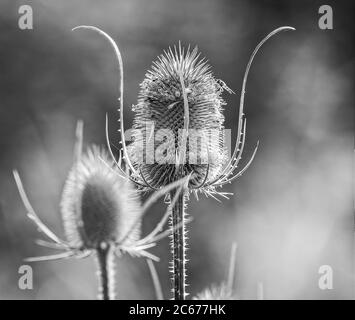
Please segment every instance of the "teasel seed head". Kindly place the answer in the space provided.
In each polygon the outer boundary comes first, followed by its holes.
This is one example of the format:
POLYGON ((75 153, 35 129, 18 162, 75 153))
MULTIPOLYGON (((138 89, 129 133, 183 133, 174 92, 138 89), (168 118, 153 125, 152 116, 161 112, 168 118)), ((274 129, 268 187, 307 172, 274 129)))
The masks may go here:
POLYGON ((205 60, 200 58, 197 48, 184 50, 180 45, 164 52, 153 64, 142 83, 137 105, 132 107, 135 114, 133 129, 133 142, 127 147, 124 128, 123 109, 123 89, 124 77, 122 55, 115 41, 104 31, 94 26, 79 26, 72 30, 82 29, 91 30, 106 38, 114 50, 118 65, 120 79, 118 87, 119 97, 120 148, 118 161, 113 154, 109 137, 108 122, 106 117, 106 132, 107 146, 119 172, 133 182, 142 190, 157 190, 171 181, 190 176, 189 189, 198 199, 198 191, 219 201, 218 196, 226 198, 232 193, 217 190, 241 176, 251 164, 258 148, 257 144, 252 155, 243 168, 239 168, 240 161, 243 153, 246 136, 246 118, 244 112, 244 103, 248 74, 253 61, 260 48, 273 36, 283 31, 296 30, 292 27, 286 26, 277 28, 264 37, 255 48, 250 57, 245 70, 240 94, 239 111, 237 121, 237 134, 234 148, 230 158, 225 142, 223 107, 225 103, 222 97, 223 91, 232 92, 223 81, 216 79, 211 72, 210 67, 205 60), (201 149, 195 148, 189 143, 196 138, 202 138, 201 149), (154 150, 148 150, 149 162, 144 151, 152 138, 154 142, 154 150), (157 161, 156 153, 161 145, 165 144, 163 151, 164 156, 157 161), (207 152, 207 163, 200 158, 206 159, 207 152), (195 158, 192 163, 190 157, 195 158), (183 134, 178 135, 181 129, 183 134), (169 131, 170 135, 165 132, 169 131))
POLYGON ((191 174, 189 188, 196 187, 202 183, 207 173, 208 159, 201 161, 202 152, 207 156, 213 154, 213 161, 210 165, 208 174, 210 178, 215 177, 227 159, 223 139, 224 120, 223 109, 225 102, 222 97, 224 91, 232 92, 222 81, 215 79, 210 66, 205 59, 201 59, 197 48, 184 50, 179 42, 178 48, 170 49, 160 55, 146 75, 140 86, 138 104, 133 108, 135 115, 133 128, 140 133, 134 137, 133 149, 148 145, 149 137, 153 132, 155 139, 153 153, 164 144, 169 146, 163 163, 156 161, 150 165, 144 158, 143 162, 133 161, 134 165, 139 169, 149 184, 155 188, 169 184, 180 176, 191 174), (191 147, 191 140, 203 137, 201 149, 191 147), (188 132, 188 142, 183 140, 184 129, 188 132), (154 125, 151 133, 147 126, 150 122, 154 125), (169 130, 169 136, 165 135, 164 130, 169 130), (185 153, 185 157, 179 158, 180 153, 185 153), (188 116, 188 125, 186 128, 186 120, 188 116), (217 135, 212 138, 211 133, 217 135))
MULTIPOLYGON (((107 152, 94 145, 85 153, 77 163, 75 163, 70 171, 64 186, 61 204, 61 208, 65 231, 68 241, 72 246, 83 247, 89 249, 96 249, 105 244, 115 243, 127 233, 141 213, 141 208, 137 193, 129 180, 119 178, 113 173, 111 160, 107 152)), ((140 227, 138 223, 125 242, 129 244, 138 239, 140 227)))

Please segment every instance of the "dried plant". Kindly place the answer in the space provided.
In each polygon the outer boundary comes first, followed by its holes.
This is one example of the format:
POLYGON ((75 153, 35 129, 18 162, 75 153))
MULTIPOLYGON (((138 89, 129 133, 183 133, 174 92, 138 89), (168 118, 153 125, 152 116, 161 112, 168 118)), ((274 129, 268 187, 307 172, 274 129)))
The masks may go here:
POLYGON ((228 273, 228 278, 226 282, 223 282, 219 285, 213 285, 199 293, 192 299, 197 300, 236 300, 237 298, 234 287, 235 270, 236 262, 236 256, 237 244, 233 243, 231 251, 230 263, 228 273))
MULTIPOLYGON (((62 251, 57 254, 25 259, 30 262, 39 261, 59 260, 71 257, 84 258, 94 254, 97 260, 99 281, 99 298, 106 299, 115 299, 115 255, 119 256, 123 253, 127 253, 135 257, 145 257, 156 261, 160 259, 146 250, 156 246, 156 242, 170 234, 170 230, 161 231, 168 219, 169 211, 167 211, 152 232, 140 239, 141 227, 141 221, 148 208, 160 197, 174 189, 178 189, 179 194, 186 183, 188 179, 183 179, 167 186, 152 195, 142 207, 138 194, 131 182, 119 174, 107 152, 96 146, 90 147, 86 153, 82 155, 83 126, 82 122, 78 122, 76 137, 74 163, 65 182, 61 203, 61 210, 66 240, 62 240, 45 225, 35 212, 29 201, 18 173, 14 171, 14 177, 21 197, 30 219, 35 223, 39 230, 45 234, 50 241, 38 240, 39 245, 62 251)), ((172 200, 173 204, 177 200, 177 196, 172 200)))
MULTIPOLYGON (((228 198, 229 193, 221 192, 219 188, 241 176, 250 165, 257 150, 258 144, 245 167, 237 171, 243 152, 246 134, 246 120, 243 109, 247 78, 253 60, 260 47, 272 36, 282 31, 295 30, 291 27, 281 27, 271 32, 257 45, 250 58, 245 71, 241 90, 235 147, 230 159, 226 155, 226 148, 224 142, 224 119, 222 107, 225 103, 222 98, 223 91, 231 92, 224 82, 215 78, 210 67, 205 60, 200 58, 197 48, 184 50, 180 45, 164 52, 153 65, 142 83, 137 105, 132 107, 135 113, 134 126, 134 141, 128 148, 125 143, 123 116, 123 65, 121 53, 115 42, 108 34, 93 26, 80 26, 73 29, 87 29, 97 32, 105 37, 114 48, 120 71, 119 89, 121 145, 119 160, 115 160, 118 170, 142 190, 157 190, 184 177, 189 177, 188 190, 179 195, 176 203, 172 206, 171 224, 173 231, 171 246, 173 257, 172 266, 174 299, 181 300, 186 299, 186 254, 187 242, 185 223, 186 219, 186 205, 190 191, 197 197, 199 191, 218 200, 218 196, 228 198), (207 163, 189 163, 190 157, 196 157, 197 152, 201 157, 201 152, 193 149, 189 143, 197 130, 203 137, 208 136, 201 148, 207 152, 207 163), (164 162, 159 161, 147 162, 147 157, 155 156, 162 143, 166 145, 163 155, 164 162), (161 143, 144 155, 143 152, 152 138, 161 143), (210 131, 218 132, 214 139, 210 139, 210 131), (164 130, 168 130, 172 135, 167 134, 164 130), (181 224, 183 228, 175 228, 181 224)), ((106 120, 107 143, 112 157, 114 157, 108 136, 108 129, 106 120)), ((176 190, 171 190, 170 199, 176 197, 176 190)))

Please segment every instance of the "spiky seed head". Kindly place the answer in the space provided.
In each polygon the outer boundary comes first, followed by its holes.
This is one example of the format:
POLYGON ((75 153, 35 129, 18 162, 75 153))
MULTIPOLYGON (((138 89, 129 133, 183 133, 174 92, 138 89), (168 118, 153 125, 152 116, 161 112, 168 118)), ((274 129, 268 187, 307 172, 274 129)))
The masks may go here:
POLYGON ((236 300, 237 298, 226 284, 222 283, 223 284, 218 286, 214 285, 204 290, 198 294, 192 299, 195 300, 236 300))
POLYGON ((149 183, 156 188, 176 180, 177 170, 180 170, 179 174, 183 176, 192 173, 189 187, 198 186, 206 176, 207 163, 209 163, 209 177, 213 178, 217 175, 226 160, 226 151, 223 141, 224 118, 222 107, 225 103, 221 96, 224 90, 231 90, 221 81, 216 79, 211 72, 210 67, 205 60, 201 58, 196 46, 191 52, 188 48, 186 52, 180 46, 174 50, 170 49, 162 54, 147 73, 144 80, 141 84, 137 105, 133 107, 135 115, 133 127, 135 131, 131 152, 134 165, 139 168, 149 183), (189 122, 188 131, 189 135, 186 152, 185 164, 177 169, 176 162, 177 156, 181 150, 181 136, 185 118, 182 79, 188 101, 189 122), (155 158, 153 163, 148 163, 147 156, 137 159, 137 152, 142 152, 142 145, 145 150, 152 136, 153 130, 155 139, 154 144, 154 154, 155 158), (163 164, 156 159, 158 148, 162 148, 163 144, 167 146, 163 164), (192 139, 200 139, 200 148, 193 144, 192 139), (201 160, 206 154, 210 157, 207 161, 201 160), (167 135, 166 130, 172 134, 167 135))
MULTIPOLYGON (((88 149, 87 153, 82 155, 80 160, 71 168, 64 186, 61 203, 61 209, 65 232, 70 244, 74 247, 82 247, 88 249, 95 249, 118 241, 126 235, 132 228, 141 212, 141 208, 138 197, 130 181, 120 177, 111 167, 112 162, 108 154, 97 146, 94 146, 88 149)), ((138 223, 127 238, 127 245, 133 241, 138 240, 140 227, 138 223)))

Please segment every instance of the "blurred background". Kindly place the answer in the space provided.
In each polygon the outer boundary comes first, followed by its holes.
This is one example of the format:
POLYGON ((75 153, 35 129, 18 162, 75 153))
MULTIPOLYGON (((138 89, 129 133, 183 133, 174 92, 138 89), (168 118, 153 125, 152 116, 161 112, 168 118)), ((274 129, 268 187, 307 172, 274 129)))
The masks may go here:
MULTIPOLYGON (((35 227, 27 218, 12 177, 12 168, 18 168, 30 199, 38 214, 58 235, 63 235, 59 206, 63 183, 71 166, 75 124, 79 118, 85 121, 85 143, 105 144, 105 112, 110 116, 112 142, 117 143, 118 72, 112 49, 103 38, 92 32, 80 30, 73 33, 70 28, 82 24, 98 26, 111 35, 118 43, 122 52, 125 69, 125 122, 128 129, 132 123, 131 105, 137 102, 139 85, 152 62, 163 50, 181 40, 183 44, 197 45, 212 66, 215 76, 223 80, 235 91, 237 95, 226 95, 226 127, 236 133, 237 108, 243 73, 250 54, 259 41, 272 30, 283 25, 294 26, 298 31, 281 33, 268 42, 257 56, 250 72, 245 103, 248 126, 245 163, 259 139, 260 145, 256 158, 246 174, 224 189, 236 195, 221 203, 201 197, 199 202, 192 197, 187 211, 196 219, 190 225, 190 241, 188 278, 190 294, 194 295, 213 283, 217 284, 226 279, 231 245, 237 241, 236 291, 240 299, 255 299, 257 295, 257 282, 263 282, 265 299, 354 299, 352 167, 354 96, 352 78, 354 63, 352 20, 353 7, 350 1, 327 1, 334 11, 334 30, 320 30, 318 25, 320 1, 149 0, 71 1, 62 2, 53 0, 22 1, 2 0, 0 6, 0 299, 95 299, 97 292, 94 259, 33 263, 34 290, 18 289, 19 269, 26 257, 52 252, 36 246, 34 240, 40 237, 35 227), (18 7, 29 3, 33 8, 34 30, 18 29, 18 7), (333 290, 319 290, 319 267, 327 264, 333 268, 333 290)), ((145 261, 125 256, 117 261, 117 291, 119 299, 155 299, 154 291, 145 261)), ((151 251, 162 258, 157 266, 166 299, 171 297, 168 264, 171 258, 167 238, 151 251)), ((164 211, 162 200, 152 208, 144 222, 143 231, 150 231, 164 211)))

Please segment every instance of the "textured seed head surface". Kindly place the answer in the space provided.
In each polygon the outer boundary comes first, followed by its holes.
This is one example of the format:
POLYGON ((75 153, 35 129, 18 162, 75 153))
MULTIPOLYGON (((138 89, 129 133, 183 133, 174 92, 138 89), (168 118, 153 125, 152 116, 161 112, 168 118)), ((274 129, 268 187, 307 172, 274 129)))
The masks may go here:
POLYGON ((177 179, 178 174, 184 176, 192 173, 189 187, 199 185, 206 176, 207 163, 210 163, 209 178, 216 176, 226 160, 226 149, 223 142, 224 117, 222 107, 225 103, 221 96, 224 90, 231 91, 222 81, 215 79, 206 61, 200 58, 197 48, 185 51, 180 45, 175 50, 169 49, 154 62, 140 86, 140 91, 137 105, 133 109, 135 115, 133 128, 135 129, 133 148, 133 160, 135 166, 140 168, 148 182, 155 187, 159 187, 177 179), (188 103, 189 121, 185 163, 178 173, 175 164, 182 146, 182 131, 185 117, 183 91, 180 76, 182 76, 188 103), (145 155, 138 160, 134 157, 138 152, 142 152, 148 144, 152 136, 154 140, 154 156, 164 145, 167 150, 164 154, 164 162, 158 162, 155 156, 154 163, 147 163, 145 155), (206 153, 209 158, 206 162, 201 160, 206 153), (198 148, 194 147, 193 141, 197 141, 198 148), (189 161, 196 158, 198 161, 189 161))
MULTIPOLYGON (((98 147, 95 146, 87 150, 87 153, 82 156, 80 161, 73 166, 66 180, 62 196, 61 208, 65 232, 70 243, 74 247, 83 247, 89 249, 98 249, 101 245, 116 242, 122 238, 130 230, 140 214, 140 204, 136 193, 130 182, 120 177, 110 168, 106 164, 110 165, 111 161, 107 153, 98 147)), ((132 241, 138 239, 139 235, 140 226, 137 225, 126 240, 127 244, 132 241)))

